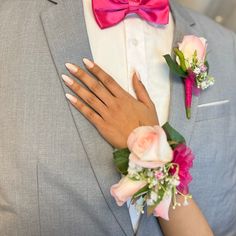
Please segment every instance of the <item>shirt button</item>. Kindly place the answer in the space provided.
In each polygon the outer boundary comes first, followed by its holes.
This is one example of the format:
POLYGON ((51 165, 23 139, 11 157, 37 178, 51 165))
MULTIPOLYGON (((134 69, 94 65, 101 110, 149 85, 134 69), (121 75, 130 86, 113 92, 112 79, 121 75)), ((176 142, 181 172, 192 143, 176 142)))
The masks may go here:
POLYGON ((132 38, 131 43, 133 46, 137 46, 138 44, 138 40, 137 39, 133 39, 132 38))

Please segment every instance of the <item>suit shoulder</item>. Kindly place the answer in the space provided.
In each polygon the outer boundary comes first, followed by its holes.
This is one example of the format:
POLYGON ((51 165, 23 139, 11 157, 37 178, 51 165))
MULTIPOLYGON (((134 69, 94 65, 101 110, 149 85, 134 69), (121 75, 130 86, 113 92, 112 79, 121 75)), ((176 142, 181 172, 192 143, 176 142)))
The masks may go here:
POLYGON ((17 16, 21 15, 27 17, 27 14, 31 12, 39 13, 45 9, 46 8, 54 5, 53 3, 47 0, 23 0, 25 1, 19 0, 10 0, 12 1, 6 0, 0 0, 0 15, 3 16, 3 17, 8 15, 9 12, 12 15, 17 16))
POLYGON ((200 32, 202 32, 209 38, 213 37, 218 40, 223 40, 223 41, 227 40, 227 39, 232 41, 232 37, 235 38, 236 36, 236 34, 232 31, 219 24, 209 17, 190 9, 186 8, 186 9, 188 13, 194 20, 195 21, 200 32))

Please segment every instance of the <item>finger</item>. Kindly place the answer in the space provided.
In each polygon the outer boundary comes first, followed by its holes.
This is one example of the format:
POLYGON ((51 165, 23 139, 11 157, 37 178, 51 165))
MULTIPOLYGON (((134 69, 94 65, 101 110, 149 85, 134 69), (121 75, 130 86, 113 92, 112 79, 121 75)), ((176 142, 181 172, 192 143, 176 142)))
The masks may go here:
POLYGON ((114 79, 101 68, 97 65, 91 61, 85 58, 84 57, 83 61, 87 69, 102 82, 102 83, 114 96, 119 97, 120 97, 126 94, 126 92, 114 79))
POLYGON ((153 103, 145 87, 141 81, 141 80, 140 76, 138 72, 135 72, 133 76, 133 87, 135 91, 137 98, 137 99, 149 107, 153 106, 153 103))
POLYGON ((94 111, 81 101, 79 99, 72 95, 68 94, 66 94, 67 99, 68 99, 75 108, 83 114, 86 118, 87 119, 93 124, 97 127, 99 127, 104 122, 102 118, 94 111))
POLYGON ((109 105, 111 104, 113 96, 112 95, 104 86, 102 86, 100 82, 90 76, 83 70, 79 67, 73 64, 67 63, 65 64, 70 73, 72 74, 89 88, 104 104, 109 105))
POLYGON ((99 98, 98 98, 92 93, 72 79, 66 75, 62 75, 62 77, 66 85, 76 94, 85 102, 91 107, 98 113, 103 117, 106 115, 107 111, 107 107, 103 104, 99 98))

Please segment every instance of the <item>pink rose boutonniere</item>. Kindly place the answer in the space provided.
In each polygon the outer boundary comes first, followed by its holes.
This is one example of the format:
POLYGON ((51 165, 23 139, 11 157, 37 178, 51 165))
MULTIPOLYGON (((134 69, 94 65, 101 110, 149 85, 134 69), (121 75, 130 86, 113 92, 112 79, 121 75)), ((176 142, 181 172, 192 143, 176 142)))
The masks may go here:
POLYGON ((185 86, 185 97, 186 115, 189 120, 191 117, 191 111, 192 95, 198 96, 201 90, 204 90, 209 87, 213 85, 215 81, 214 78, 208 75, 209 69, 209 65, 206 59, 207 43, 206 39, 197 37, 193 35, 186 35, 183 40, 181 44, 180 42, 178 48, 174 48, 174 52, 176 56, 176 60, 173 60, 170 55, 165 55, 164 57, 171 71, 176 74, 182 78, 185 86))
POLYGON ((121 206, 131 198, 131 203, 135 204, 137 211, 144 213, 144 207, 146 204, 148 215, 154 214, 154 216, 161 217, 167 220, 169 219, 168 211, 172 201, 173 205, 173 208, 181 204, 176 201, 176 194, 180 194, 185 197, 186 202, 192 196, 189 195, 188 184, 191 182, 192 178, 189 172, 193 162, 194 157, 190 149, 185 144, 184 138, 167 123, 163 127, 157 126, 144 126, 136 128, 130 135, 128 139, 128 149, 122 149, 114 152, 114 160, 117 168, 124 176, 118 183, 113 185, 110 190, 111 194, 115 199, 118 206, 121 206))

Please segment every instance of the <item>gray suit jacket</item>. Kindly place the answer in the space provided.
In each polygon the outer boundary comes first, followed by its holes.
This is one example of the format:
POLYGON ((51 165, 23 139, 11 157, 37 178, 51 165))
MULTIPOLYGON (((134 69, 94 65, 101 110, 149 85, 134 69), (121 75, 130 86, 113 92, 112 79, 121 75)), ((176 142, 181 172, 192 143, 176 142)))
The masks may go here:
MULTIPOLYGON (((75 236, 134 235, 126 206, 118 207, 109 192, 110 186, 118 181, 120 177, 114 167, 112 159, 112 148, 101 137, 93 126, 66 101, 64 94, 69 91, 61 81, 60 75, 66 72, 64 62, 72 62, 80 64, 83 57, 92 58, 84 20, 81 0, 58 0, 56 4, 46 0, 0 0, 0 201, 0 236, 75 236)), ((236 77, 236 36, 231 32, 217 25, 211 20, 183 8, 172 1, 171 6, 176 24, 174 45, 181 41, 184 35, 191 34, 208 38, 208 54, 210 73, 216 78, 216 84, 211 88, 203 92, 200 97, 193 97, 192 120, 186 121, 184 107, 184 90, 180 79, 171 75, 171 87, 170 123, 183 133, 197 157, 192 171, 193 179, 191 191, 217 236, 236 236, 236 146, 234 142, 236 135, 236 97, 235 93, 236 77)), ((139 236, 162 235, 155 218, 143 215, 137 232, 139 236)))

